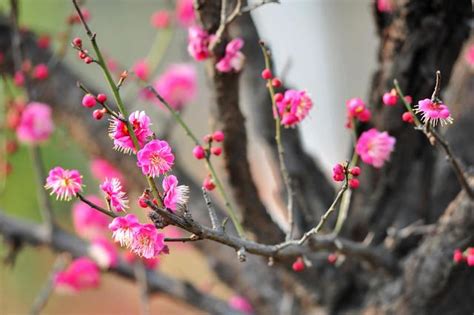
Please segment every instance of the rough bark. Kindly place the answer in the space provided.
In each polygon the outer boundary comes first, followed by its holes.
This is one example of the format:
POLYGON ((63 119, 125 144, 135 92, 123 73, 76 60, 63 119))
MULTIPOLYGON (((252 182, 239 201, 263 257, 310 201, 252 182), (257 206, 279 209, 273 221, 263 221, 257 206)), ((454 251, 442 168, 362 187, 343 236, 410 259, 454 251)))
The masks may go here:
MULTIPOLYGON (((424 135, 403 122, 400 118, 404 110, 401 106, 392 107, 382 106, 381 101, 383 93, 393 87, 393 79, 397 78, 404 92, 413 97, 414 102, 431 96, 434 87, 436 70, 440 70, 443 75, 442 90, 449 82, 452 69, 461 48, 469 32, 468 22, 471 10, 471 2, 467 0, 453 2, 448 0, 417 1, 399 0, 394 2, 395 12, 391 15, 378 13, 379 33, 381 40, 379 52, 379 69, 373 77, 370 101, 374 114, 373 122, 375 127, 387 131, 397 138, 397 144, 389 164, 379 171, 365 165, 362 170, 361 187, 353 196, 346 232, 357 239, 362 239, 370 232, 375 233, 375 242, 380 242, 384 239, 388 226, 402 227, 420 219, 427 222, 432 215, 432 190, 435 161, 439 153, 432 148, 424 135)), ((451 185, 445 181, 444 185, 451 185)), ((449 198, 443 205, 447 205, 449 198)))
MULTIPOLYGON (((272 243, 279 243, 285 235, 273 221, 260 198, 250 170, 247 151, 247 134, 244 117, 240 108, 239 99, 239 82, 240 74, 235 72, 223 73, 216 71, 214 66, 224 54, 225 46, 229 40, 227 29, 222 35, 221 41, 214 49, 214 56, 208 64, 208 75, 212 81, 215 99, 215 106, 214 115, 216 121, 224 132, 225 138, 223 147, 225 156, 225 164, 235 201, 239 205, 244 227, 255 235, 255 239, 261 242, 272 243)), ((207 1, 199 0, 197 10, 203 27, 210 33, 214 33, 219 28, 221 21, 221 1, 207 1)), ((236 1, 228 1, 229 12, 234 8, 236 1)))

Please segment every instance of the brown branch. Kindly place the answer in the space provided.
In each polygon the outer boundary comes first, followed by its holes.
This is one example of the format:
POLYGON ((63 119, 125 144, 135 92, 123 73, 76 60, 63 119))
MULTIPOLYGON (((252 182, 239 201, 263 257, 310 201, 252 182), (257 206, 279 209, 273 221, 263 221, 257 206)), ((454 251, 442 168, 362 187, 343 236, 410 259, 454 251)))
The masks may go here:
MULTIPOLYGON (((154 214, 159 214, 159 220, 164 220, 168 223, 181 228, 195 235, 201 239, 208 239, 230 247, 237 251, 245 252, 256 255, 277 259, 293 258, 306 255, 309 256, 313 253, 322 250, 337 250, 354 258, 365 260, 370 263, 375 267, 380 267, 392 273, 397 271, 397 264, 389 252, 385 252, 382 248, 374 248, 332 235, 324 236, 317 236, 315 230, 312 230, 300 240, 292 241, 288 241, 274 245, 266 245, 227 234, 222 231, 218 231, 204 226, 191 219, 179 215, 164 209, 158 207, 150 201, 147 201, 148 206, 156 212, 149 215, 152 220, 158 219, 154 214), (310 240, 308 244, 304 244, 305 240, 310 240)), ((317 227, 321 227, 325 220, 323 217, 317 227)), ((339 193, 336 202, 339 200, 342 193, 339 193)))
POLYGON ((39 315, 46 305, 50 297, 54 290, 54 280, 57 273, 61 271, 65 267, 66 263, 65 258, 60 254, 56 259, 56 260, 46 281, 35 300, 29 314, 32 315, 39 315))
MULTIPOLYGON (((14 218, 6 215, 0 210, 0 233, 8 241, 13 240, 17 240, 25 244, 36 246, 48 246, 53 250, 59 252, 66 252, 75 257, 87 256, 89 244, 73 235, 58 228, 54 232, 50 242, 47 236, 47 232, 43 226, 19 219, 14 218)), ((150 293, 156 293, 161 292, 196 307, 213 314, 241 314, 228 306, 226 302, 218 299, 200 291, 190 284, 170 277, 159 272, 154 272, 148 271, 146 276, 148 288, 150 293)), ((129 280, 136 281, 136 277, 132 265, 121 260, 116 267, 111 267, 108 272, 119 275, 121 277, 129 280)))
POLYGON ((242 0, 235 0, 236 3, 234 8, 230 15, 227 18, 227 6, 228 0, 221 0, 221 6, 220 21, 219 26, 215 33, 215 38, 209 47, 209 51, 214 51, 214 48, 220 43, 225 30, 228 24, 229 24, 241 13, 242 0))
POLYGON ((280 4, 280 0, 261 0, 261 1, 256 3, 252 5, 248 5, 242 8, 239 15, 245 13, 250 12, 266 4, 274 3, 276 4, 280 4))
MULTIPOLYGON (((397 80, 394 80, 395 88, 405 106, 412 114, 415 120, 414 122, 418 130, 422 131, 428 139, 432 145, 439 144, 446 155, 447 160, 449 161, 458 180, 461 186, 466 192, 471 199, 474 199, 474 192, 469 185, 466 177, 458 159, 456 157, 452 151, 448 142, 428 123, 422 124, 413 111, 410 104, 405 100, 405 96, 401 90, 397 80)), ((440 86, 441 82, 441 71, 436 71, 436 82, 432 97, 432 102, 441 102, 439 95, 441 88, 440 86)))
MULTIPOLYGON (((257 240, 262 242, 277 243, 285 236, 269 215, 265 206, 261 200, 250 170, 247 151, 247 134, 244 117, 239 105, 239 74, 234 72, 226 73, 219 73, 213 68, 220 57, 218 53, 211 59, 208 76, 212 79, 216 106, 215 119, 222 127, 223 132, 226 136, 223 144, 225 164, 234 198, 240 207, 243 226, 254 234, 257 240)), ((219 27, 220 17, 218 13, 220 8, 219 3, 211 1, 202 1, 197 12, 205 28, 211 32, 219 27)), ((228 37, 224 32, 222 42, 227 43, 228 37)), ((224 48, 220 44, 216 49, 224 48)))
POLYGON ((77 193, 77 197, 83 202, 93 208, 99 211, 104 214, 113 218, 119 217, 120 216, 111 211, 101 207, 97 205, 90 201, 79 193, 77 193))

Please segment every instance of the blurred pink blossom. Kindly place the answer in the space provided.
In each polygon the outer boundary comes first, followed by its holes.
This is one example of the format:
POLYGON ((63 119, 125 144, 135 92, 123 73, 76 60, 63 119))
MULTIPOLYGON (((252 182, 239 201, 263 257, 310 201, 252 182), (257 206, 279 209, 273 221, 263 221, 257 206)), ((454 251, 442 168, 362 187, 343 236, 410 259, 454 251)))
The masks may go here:
POLYGON ((371 165, 377 168, 382 167, 385 162, 388 161, 393 150, 396 142, 395 138, 390 136, 387 132, 380 132, 374 128, 369 130, 362 133, 359 138, 356 145, 356 151, 360 156, 363 162, 371 165))
POLYGON ((178 0, 176 6, 176 15, 179 23, 184 27, 188 27, 193 24, 195 23, 195 13, 193 4, 193 0, 178 0))
POLYGON ((107 160, 99 158, 94 158, 90 163, 90 167, 91 173, 98 181, 103 182, 107 178, 118 178, 125 186, 125 182, 123 174, 109 162, 107 160))
POLYGON ((252 305, 250 303, 247 299, 243 297, 238 295, 234 295, 229 299, 228 303, 230 307, 245 314, 252 314, 254 310, 253 309, 252 305))
MULTIPOLYGON (((154 86, 158 93, 176 110, 181 110, 185 105, 196 97, 197 89, 197 75, 194 66, 189 64, 173 64, 166 69, 159 78, 155 81, 154 86)), ((155 100, 154 96, 150 95, 153 100, 155 100)))
POLYGON ((54 129, 54 125, 52 119, 52 112, 50 107, 43 103, 33 102, 28 104, 21 114, 20 121, 16 131, 17 137, 20 142, 31 144, 38 144, 48 140, 54 129))
POLYGON ((94 259, 101 268, 107 269, 111 267, 115 267, 118 262, 118 251, 115 245, 108 239, 102 236, 100 236, 95 238, 92 242, 90 246, 89 251, 90 256, 94 259))
POLYGON ((76 293, 82 290, 94 288, 98 287, 100 283, 100 271, 97 265, 89 258, 85 257, 81 257, 73 261, 64 271, 60 272, 55 276, 54 283, 55 287, 59 292, 66 293, 76 293))
POLYGON ((226 46, 226 51, 225 55, 216 65, 216 69, 220 72, 229 72, 233 70, 237 72, 242 69, 245 58, 244 54, 240 51, 244 44, 243 40, 240 38, 236 38, 229 42, 226 46))
MULTIPOLYGON (((86 204, 81 201, 74 202, 72 209, 72 215, 73 225, 77 234, 84 238, 91 239, 98 236, 103 234, 107 229, 108 225, 110 221, 108 217, 104 214, 92 208, 86 204)), ((95 196, 86 196, 86 199, 97 205, 102 207, 103 203, 101 199, 95 196)))

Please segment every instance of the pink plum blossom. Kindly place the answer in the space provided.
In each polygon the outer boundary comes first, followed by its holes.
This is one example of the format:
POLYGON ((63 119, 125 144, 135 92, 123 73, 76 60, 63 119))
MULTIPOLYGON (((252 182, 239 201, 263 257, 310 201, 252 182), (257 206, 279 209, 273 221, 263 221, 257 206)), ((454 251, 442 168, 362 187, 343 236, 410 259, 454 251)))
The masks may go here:
POLYGON ((368 109, 362 99, 358 98, 351 98, 353 99, 349 99, 346 103, 347 112, 349 121, 348 124, 349 128, 351 126, 351 122, 349 122, 353 119, 357 119, 362 122, 368 122, 371 118, 371 113, 369 109, 368 109))
POLYGON ((466 51, 465 56, 465 58, 468 64, 472 67, 474 67, 474 44, 470 44, 466 51))
POLYGON ((339 163, 333 167, 333 180, 337 182, 344 181, 344 180, 346 177, 346 173, 343 165, 339 163))
POLYGON ((252 314, 254 310, 253 309, 252 305, 250 303, 247 299, 243 297, 238 295, 234 295, 229 299, 228 303, 230 307, 245 314, 252 314))
POLYGON ((398 101, 398 97, 397 93, 395 89, 393 89, 389 92, 387 92, 383 94, 382 100, 384 105, 390 106, 394 106, 396 105, 398 101))
MULTIPOLYGON (((73 225, 75 229, 76 233, 82 237, 90 239, 98 236, 103 234, 107 229, 110 220, 106 215, 100 212, 86 204, 81 201, 77 201, 72 208, 72 215, 73 225)), ((102 200, 95 196, 87 196, 86 199, 95 204, 102 207, 102 200)))
POLYGON ((389 160, 390 155, 394 148, 396 142, 395 138, 390 136, 387 132, 380 132, 374 128, 369 130, 362 133, 359 138, 356 145, 356 152, 361 156, 362 161, 375 167, 378 168, 382 167, 385 161, 389 160))
POLYGON ((377 10, 381 12, 387 13, 391 13, 393 11, 393 7, 392 0, 377 0, 377 10))
POLYGON ((134 236, 133 235, 133 229, 138 226, 139 226, 139 222, 137 217, 133 214, 128 214, 123 217, 118 217, 113 219, 113 220, 109 225, 109 229, 113 232, 112 236, 115 242, 119 242, 121 246, 130 247, 133 241, 134 236))
POLYGON ((182 26, 187 27, 195 23, 195 15, 193 3, 193 0, 178 0, 176 6, 176 14, 178 21, 182 26))
POLYGON ((206 59, 210 56, 209 46, 211 39, 211 37, 205 30, 198 26, 191 26, 188 30, 188 44, 187 49, 190 55, 197 61, 202 61, 206 59))
POLYGON ((110 179, 106 179, 100 186, 101 191, 102 190, 107 201, 113 209, 114 208, 117 212, 124 211, 128 206, 128 200, 125 193, 122 189, 122 184, 118 178, 114 178, 110 179))
POLYGON ((458 248, 457 250, 456 248, 453 254, 453 260, 457 265, 467 259, 466 258, 461 250, 458 248))
POLYGON ((281 124, 286 127, 293 127, 302 121, 308 114, 313 105, 312 101, 306 91, 291 90, 287 90, 284 94, 283 98, 276 102, 277 107, 279 116, 281 120, 281 124))
POLYGON ((183 108, 185 104, 189 102, 195 98, 197 91, 197 75, 194 66, 189 64, 173 64, 167 68, 161 76, 155 81, 154 86, 157 91, 170 105, 174 109, 179 111, 183 108))
POLYGON ((91 174, 98 180, 102 182, 107 178, 118 178, 125 186, 125 182, 123 174, 109 162, 106 159, 96 158, 91 161, 90 166, 91 174))
POLYGON ((420 100, 415 108, 416 113, 422 113, 422 121, 426 124, 431 124, 432 126, 436 126, 438 122, 441 122, 441 125, 446 125, 444 124, 452 123, 453 119, 447 106, 442 103, 433 102, 428 98, 420 100))
POLYGON ((156 232, 158 231, 153 224, 145 224, 133 227, 133 241, 130 247, 133 253, 141 257, 149 259, 154 257, 160 253, 165 247, 164 240, 164 234, 156 232))
POLYGON ((164 196, 163 201, 165 207, 173 211, 178 210, 176 209, 183 206, 187 203, 189 196, 189 187, 184 185, 178 185, 178 181, 175 175, 170 175, 163 178, 162 184, 164 196))
POLYGON ((164 10, 160 10, 153 13, 150 20, 151 24, 154 28, 161 29, 163 29, 169 27, 170 23, 170 16, 169 12, 164 10))
POLYGON ((101 268, 107 269, 111 267, 115 267, 118 262, 118 253, 117 249, 113 243, 106 238, 101 236, 102 237, 96 237, 92 242, 89 249, 89 254, 97 263, 101 268))
POLYGON ((223 73, 229 72, 233 70, 238 72, 242 69, 245 57, 241 51, 240 51, 244 44, 243 40, 240 38, 236 38, 229 42, 226 46, 226 51, 224 56, 216 65, 216 69, 220 72, 225 72, 223 73))
POLYGON ((77 193, 82 191, 82 177, 78 170, 66 170, 60 167, 55 167, 49 171, 49 174, 46 180, 45 189, 51 189, 51 195, 56 193, 56 198, 62 200, 71 200, 77 193))
POLYGON ((14 73, 13 79, 13 83, 17 86, 23 86, 25 82, 25 76, 23 72, 22 71, 18 71, 14 73))
POLYGON ((47 140, 53 132, 54 126, 52 119, 52 112, 50 107, 44 103, 32 102, 26 106, 21 115, 19 124, 16 130, 17 137, 20 142, 31 144, 38 144, 47 140))
MULTIPOLYGON (((118 119, 114 118, 112 119, 109 129, 109 135, 114 141, 114 149, 121 151, 125 153, 136 152, 134 144, 128 128, 126 123, 118 119)), ((137 138, 139 146, 142 147, 146 141, 153 133, 150 129, 150 118, 146 115, 144 111, 136 111, 131 113, 129 117, 129 122, 132 127, 135 134, 137 138)))
POLYGON ((33 69, 32 74, 33 78, 40 80, 44 80, 44 79, 48 78, 49 74, 49 70, 46 64, 41 63, 41 64, 36 65, 33 69))
POLYGON ((143 174, 148 176, 155 177, 162 175, 170 170, 174 162, 174 156, 171 149, 169 145, 166 141, 158 140, 152 140, 143 147, 137 154, 137 164, 142 170, 143 174))
POLYGON ((82 290, 94 288, 98 287, 100 283, 100 271, 97 265, 90 258, 82 257, 74 260, 65 270, 55 275, 54 284, 56 289, 61 292, 68 293, 76 293, 82 290))

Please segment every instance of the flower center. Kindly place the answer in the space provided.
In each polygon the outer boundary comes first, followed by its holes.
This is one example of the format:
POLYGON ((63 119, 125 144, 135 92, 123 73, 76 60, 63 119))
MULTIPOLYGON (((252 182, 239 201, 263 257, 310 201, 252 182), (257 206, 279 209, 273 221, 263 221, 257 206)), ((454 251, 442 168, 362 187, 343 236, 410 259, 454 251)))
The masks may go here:
POLYGON ((68 187, 71 183, 71 181, 69 177, 64 177, 62 180, 62 186, 64 187, 68 187))
POLYGON ((151 158, 151 162, 153 165, 158 167, 161 168, 161 167, 165 162, 163 158, 157 153, 153 153, 152 157, 151 158))

